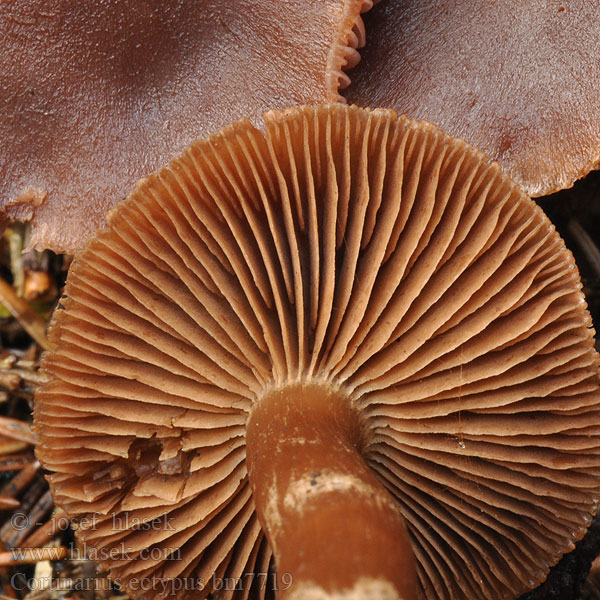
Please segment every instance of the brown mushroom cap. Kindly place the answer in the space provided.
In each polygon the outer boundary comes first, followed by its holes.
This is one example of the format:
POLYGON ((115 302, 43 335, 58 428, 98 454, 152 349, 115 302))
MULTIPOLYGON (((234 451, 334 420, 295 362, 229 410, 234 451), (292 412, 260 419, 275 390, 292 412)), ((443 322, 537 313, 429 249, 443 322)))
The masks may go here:
POLYGON ((338 85, 349 82, 342 68, 356 64, 359 58, 356 48, 364 43, 364 31, 359 13, 371 5, 370 0, 294 0, 283 4, 269 0, 168 0, 72 2, 61 0, 7 1, 1 6, 0 29, 0 215, 4 219, 33 220, 32 246, 72 252, 80 248, 96 229, 105 225, 105 213, 127 194, 139 178, 156 170, 193 141, 245 116, 259 120, 266 109, 338 100, 338 85))
POLYGON ((542 196, 567 187, 600 165, 600 81, 598 6, 592 2, 563 3, 529 0, 517 2, 382 2, 365 20, 370 42, 361 53, 363 61, 351 75, 353 84, 346 92, 348 100, 362 105, 391 107, 414 118, 430 120, 451 135, 462 138, 489 154, 532 196, 542 196))
MULTIPOLYGON (((56 502, 82 523, 79 535, 132 596, 186 594, 185 582, 234 580, 248 573, 273 573, 272 551, 281 576, 292 572, 296 593, 331 585, 339 551, 359 563, 344 572, 345 587, 354 591, 386 582, 361 576, 364 562, 372 572, 377 539, 398 530, 398 547, 379 552, 388 582, 410 578, 411 551, 416 559, 419 599, 512 598, 535 586, 584 532, 598 503, 600 476, 598 355, 574 260, 541 210, 493 163, 464 142, 450 138, 432 126, 384 110, 370 111, 338 104, 269 114, 265 136, 245 121, 191 147, 160 172, 141 181, 131 196, 110 215, 110 229, 100 233, 73 263, 62 308, 57 312, 50 336, 59 348, 46 357, 45 367, 53 379, 36 396, 35 421, 40 440, 37 452, 47 470, 56 502), (397 514, 406 520, 412 551, 403 547, 397 514), (321 532, 334 529, 340 539, 321 539, 321 532), (368 551, 353 543, 363 533, 368 551), (138 531, 140 521, 158 524, 138 531), (329 430, 335 443, 322 440, 329 430)), ((248 578, 251 598, 264 596, 257 579, 248 578)))

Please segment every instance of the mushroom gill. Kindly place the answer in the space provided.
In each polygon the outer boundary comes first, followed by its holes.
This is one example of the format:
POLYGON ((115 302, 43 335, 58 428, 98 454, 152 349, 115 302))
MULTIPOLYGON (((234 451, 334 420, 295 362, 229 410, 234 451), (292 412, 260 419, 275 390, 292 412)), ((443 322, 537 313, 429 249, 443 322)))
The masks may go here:
POLYGON ((110 214, 109 224, 76 259, 50 337, 59 346, 44 359, 51 381, 37 394, 35 412, 39 458, 47 469, 55 501, 82 524, 78 535, 132 597, 182 597, 194 582, 200 598, 226 581, 240 584, 223 597, 264 598, 278 586, 281 598, 335 597, 448 599, 513 598, 534 587, 584 533, 598 502, 600 472, 598 355, 574 260, 541 210, 483 154, 426 123, 415 122, 387 110, 370 111, 339 104, 269 113, 264 135, 245 120, 193 145, 158 173, 147 178, 110 214))
POLYGON ((294 0, 283 3, 261 0, 160 0, 81 2, 58 0, 5 1, 0 12, 0 139, 0 221, 15 219, 33 221, 32 247, 73 252, 80 249, 97 228, 105 225, 105 213, 127 194, 138 179, 156 170, 195 139, 203 137, 244 116, 259 120, 267 109, 339 100, 338 86, 349 82, 342 70, 360 60, 356 48, 365 43, 360 11, 370 7, 371 0, 294 0))
POLYGON ((598 59, 600 32, 597 3, 528 0, 519 2, 435 1, 426 3, 408 0, 401 2, 383 2, 369 14, 365 22, 369 35, 369 44, 361 54, 364 60, 351 75, 354 83, 346 93, 349 101, 364 105, 389 107, 417 119, 430 120, 451 135, 465 139, 499 162, 511 177, 531 196, 542 196, 567 187, 600 165, 600 63, 598 59))

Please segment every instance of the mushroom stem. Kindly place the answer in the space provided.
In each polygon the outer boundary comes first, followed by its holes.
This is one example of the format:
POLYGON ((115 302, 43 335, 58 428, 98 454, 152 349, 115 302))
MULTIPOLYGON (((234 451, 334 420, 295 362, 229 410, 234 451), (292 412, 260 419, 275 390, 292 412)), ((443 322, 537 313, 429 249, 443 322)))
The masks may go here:
POLYGON ((361 455, 361 432, 357 416, 343 393, 315 385, 296 385, 273 391, 256 402, 247 427, 247 462, 258 516, 270 542, 277 563, 279 598, 351 599, 374 598, 412 600, 416 598, 416 572, 411 543, 397 503, 371 471, 361 455))

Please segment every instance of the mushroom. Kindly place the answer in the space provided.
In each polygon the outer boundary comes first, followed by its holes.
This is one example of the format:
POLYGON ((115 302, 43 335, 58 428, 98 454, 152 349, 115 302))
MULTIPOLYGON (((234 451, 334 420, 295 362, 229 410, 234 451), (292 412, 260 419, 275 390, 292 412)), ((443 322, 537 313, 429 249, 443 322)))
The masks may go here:
POLYGON ((43 361, 51 380, 36 394, 37 455, 47 469, 55 501, 80 523, 79 537, 132 597, 179 596, 186 593, 235 588, 239 597, 261 598, 275 587, 284 598, 386 598, 421 599, 512 598, 535 586, 584 533, 598 502, 600 475, 598 355, 574 260, 544 214, 496 165, 466 143, 388 110, 366 110, 340 104, 268 113, 265 135, 245 120, 193 145, 159 172, 139 182, 133 193, 110 214, 108 229, 99 233, 73 262, 62 307, 57 311, 49 337, 58 346, 43 361))
POLYGON ((362 53, 363 60, 352 76, 354 84, 346 91, 349 101, 361 104, 390 107, 418 119, 429 119, 451 135, 462 138, 489 154, 532 196, 542 196, 570 186, 600 164, 600 78, 598 8, 595 3, 528 0, 524 2, 424 2, 410 1, 381 3, 366 22, 370 43, 362 53))
POLYGON ((261 0, 139 0, 109 0, 101 2, 66 2, 62 0, 7 0, 0 11, 0 139, 0 224, 10 219, 32 220, 31 247, 73 252, 81 248, 98 227, 105 225, 105 213, 124 197, 139 178, 154 171, 192 142, 244 116, 260 120, 263 111, 296 103, 316 103, 339 100, 338 87, 349 82, 342 70, 360 60, 356 48, 365 43, 360 11, 370 8, 371 0, 294 0, 283 3, 261 0))

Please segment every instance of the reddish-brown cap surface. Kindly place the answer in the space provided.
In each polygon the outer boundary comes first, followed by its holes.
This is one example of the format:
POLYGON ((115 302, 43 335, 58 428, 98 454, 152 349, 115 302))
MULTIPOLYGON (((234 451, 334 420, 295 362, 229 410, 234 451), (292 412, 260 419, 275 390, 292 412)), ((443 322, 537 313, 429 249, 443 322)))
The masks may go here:
MULTIPOLYGON (((408 529, 409 549, 385 546, 383 559, 414 553, 420 599, 514 598, 543 580, 549 568, 583 535, 598 502, 600 474, 598 357, 593 348, 593 333, 573 259, 544 215, 497 166, 464 142, 451 139, 429 124, 414 122, 393 113, 336 105, 270 114, 265 136, 245 121, 191 147, 162 171, 140 182, 132 195, 111 214, 109 229, 99 234, 73 263, 64 301, 50 333, 58 347, 44 362, 53 380, 36 396, 35 421, 40 440, 37 452, 47 469, 56 502, 81 521, 80 537, 132 596, 186 594, 186 581, 237 581, 245 574, 273 572, 272 551, 279 565, 294 564, 293 589, 315 590, 310 574, 328 584, 340 573, 321 573, 319 564, 337 565, 331 542, 319 538, 335 522, 338 547, 359 564, 345 574, 348 590, 383 590, 393 577, 409 577, 410 559, 395 573, 359 578, 362 562, 375 574, 376 536, 401 515, 408 529), (362 530, 369 552, 351 545, 362 530), (278 404, 284 412, 269 417, 269 410, 278 404), (304 459, 319 470, 302 471, 304 459), (378 509, 365 510, 375 496, 378 509), (323 441, 329 430, 337 443, 323 441), (269 438, 261 421, 275 432, 269 438)), ((263 597, 259 579, 247 577, 251 597, 263 597)))
POLYGON ((370 43, 361 53, 364 61, 350 74, 354 84, 346 91, 348 100, 364 106, 386 106, 418 119, 428 119, 452 135, 466 140, 492 157, 531 195, 540 196, 571 186, 573 182, 598 166, 600 159, 600 23, 597 3, 528 0, 516 2, 444 1, 423 2, 415 0, 382 2, 365 21, 370 43))
POLYGON ((356 48, 364 43, 364 31, 359 13, 370 6, 369 0, 295 0, 283 3, 266 0, 160 0, 80 2, 61 0, 3 1, 0 20, 0 217, 33 220, 32 246, 70 252, 79 248, 99 226, 105 225, 105 212, 123 199, 139 178, 156 170, 195 139, 208 135, 241 116, 260 120, 264 111, 299 103, 314 103, 337 100, 339 83, 348 84, 342 68, 356 64, 359 57, 356 48))

